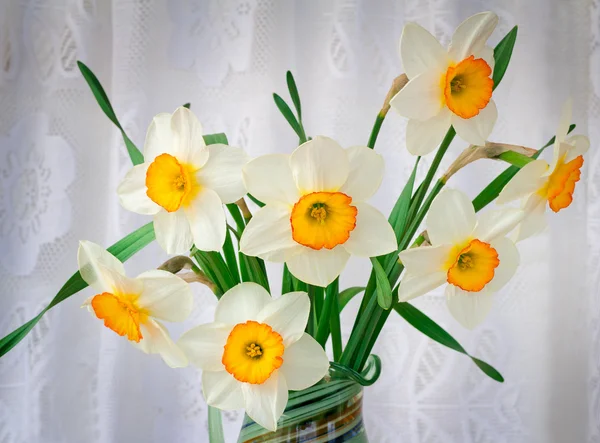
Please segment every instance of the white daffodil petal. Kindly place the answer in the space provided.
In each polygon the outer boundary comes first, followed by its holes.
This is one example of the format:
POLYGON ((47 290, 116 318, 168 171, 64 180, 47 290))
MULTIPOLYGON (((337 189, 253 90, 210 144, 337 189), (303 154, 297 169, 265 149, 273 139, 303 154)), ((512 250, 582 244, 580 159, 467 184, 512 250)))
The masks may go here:
POLYGON ((475 59, 481 58, 482 59, 486 62, 492 71, 493 72, 495 65, 494 53, 494 49, 491 47, 486 45, 482 50, 475 53, 473 53, 475 59))
POLYGON ((384 175, 384 162, 383 157, 372 149, 365 146, 355 146, 347 149, 350 167, 348 178, 339 191, 351 197, 354 203, 367 200, 378 190, 384 175))
POLYGON ((185 367, 189 364, 187 358, 182 350, 174 343, 165 327, 157 321, 150 319, 145 323, 139 325, 143 338, 136 347, 149 354, 160 354, 167 365, 173 368, 185 367))
POLYGON ((428 71, 420 74, 411 79, 390 101, 390 106, 396 110, 402 116, 411 119, 415 119, 423 121, 431 118, 437 115, 442 108, 443 104, 441 99, 442 93, 440 79, 441 74, 436 71, 428 71))
POLYGON ((178 340, 177 344, 181 350, 185 353, 191 364, 204 371, 219 371, 224 370, 224 366, 222 362, 224 348, 231 330, 231 326, 216 323, 204 324, 195 327, 184 333, 178 340))
POLYGON ((520 263, 520 256, 517 248, 511 240, 507 238, 500 238, 492 241, 491 246, 495 249, 498 254, 498 258, 500 262, 498 266, 494 271, 494 277, 484 288, 492 293, 499 291, 514 275, 520 263))
POLYGON ((257 256, 269 261, 279 262, 283 262, 302 250, 304 246, 301 246, 293 240, 290 219, 290 209, 284 206, 275 204, 271 204, 263 207, 255 213, 245 229, 240 240, 240 250, 245 254, 251 256, 257 256))
POLYGON ((199 249, 203 251, 219 251, 224 243, 226 234, 226 219, 222 203, 219 197, 215 191, 211 189, 206 188, 201 190, 189 207, 184 207, 184 211, 189 222, 194 244, 199 249))
POLYGON ((151 163, 143 163, 132 168, 127 174, 117 189, 120 203, 124 208, 133 212, 146 215, 154 215, 160 211, 161 207, 153 201, 147 196, 146 177, 147 170, 151 163))
POLYGON ((243 169, 243 178, 248 192, 256 198, 266 204, 275 203, 281 203, 289 205, 293 205, 297 202, 301 195, 294 181, 290 164, 290 154, 269 154, 258 157, 246 164, 243 169))
POLYGON ((170 272, 159 270, 151 270, 141 274, 136 278, 144 284, 142 291, 137 301, 139 307, 148 311, 149 315, 155 318, 166 321, 175 322, 182 322, 188 317, 192 310, 193 304, 193 296, 189 284, 180 278, 170 272))
POLYGON ((97 291, 111 293, 138 294, 141 290, 142 284, 132 279, 125 276, 125 271, 122 263, 115 257, 102 247, 90 241, 80 241, 78 252, 78 265, 81 276, 85 282, 97 291))
POLYGON ((491 133, 496 122, 498 115, 497 108, 494 101, 490 100, 486 107, 480 110, 478 115, 468 119, 464 119, 455 114, 452 113, 451 122, 458 136, 464 140, 474 145, 483 146, 491 133))
POLYGON ((406 269, 407 273, 415 275, 423 275, 443 271, 445 272, 444 267, 449 258, 450 253, 452 249, 452 245, 440 245, 436 246, 423 246, 404 250, 399 254, 399 258, 406 269))
POLYGON ((498 22, 498 16, 492 12, 483 12, 474 15, 468 18, 459 25, 452 37, 448 52, 449 57, 458 63, 473 54, 481 52, 485 46, 488 39, 493 32, 498 22))
POLYGON ((588 137, 581 135, 577 135, 567 138, 566 143, 573 147, 568 151, 565 160, 566 164, 571 161, 577 157, 586 153, 589 149, 590 145, 590 141, 588 137))
POLYGON ((339 144, 330 138, 321 136, 318 136, 313 139, 301 145, 292 152, 290 159, 290 164, 294 180, 301 193, 308 193, 316 191, 328 191, 335 192, 339 190, 347 180, 349 172, 349 162, 347 153, 339 144))
POLYGON ((200 185, 211 189, 216 192, 222 202, 226 204, 233 203, 241 198, 247 193, 242 178, 242 168, 248 162, 248 157, 242 149, 221 144, 208 145, 209 156, 208 160, 198 173, 198 177, 200 185))
POLYGON ((524 208, 526 215, 523 221, 518 226, 513 237, 511 236, 516 242, 518 242, 537 234, 541 232, 546 228, 547 224, 545 213, 546 209, 546 200, 536 194, 532 194, 526 201, 524 208))
POLYGON ((246 413, 258 424, 266 429, 274 432, 277 428, 277 422, 283 413, 288 400, 288 390, 284 376, 281 378, 276 370, 263 384, 256 384, 244 383, 241 385, 244 398, 246 413))
POLYGON ((258 322, 267 324, 272 327, 274 331, 280 334, 286 347, 299 340, 302 336, 307 325, 310 309, 310 301, 306 292, 291 292, 282 295, 280 298, 273 300, 266 304, 258 314, 257 319, 258 322))
POLYGON ((260 312, 263 308, 271 303, 272 299, 268 292, 260 285, 252 282, 244 282, 233 287, 224 294, 219 301, 215 313, 215 321, 221 323, 232 325, 243 323, 249 320, 257 320, 260 312))
POLYGON ((553 153, 553 159, 548 169, 544 175, 544 177, 549 177, 555 170, 558 164, 561 159, 564 161, 567 157, 568 153, 572 148, 572 146, 563 141, 563 142, 559 143, 555 143, 553 153))
POLYGON ((340 274, 344 268, 350 256, 350 255, 343 246, 338 246, 330 250, 325 248, 318 250, 303 247, 301 251, 286 261, 289 270, 295 277, 308 284, 325 287, 335 280, 340 274))
POLYGON ((446 289, 446 296, 448 309, 454 318, 464 327, 468 329, 473 329, 482 322, 491 310, 493 299, 492 293, 485 288, 481 291, 477 292, 467 292, 453 285, 448 285, 446 289))
POLYGON ((572 115, 572 101, 570 97, 564 103, 556 132, 555 141, 555 148, 565 141, 571 123, 572 115))
POLYGON ((164 153, 173 155, 172 146, 173 135, 171 128, 171 114, 167 113, 160 113, 154 117, 147 131, 144 147, 144 161, 149 164, 153 162, 156 157, 164 153))
POLYGON ((387 219, 381 212, 372 206, 363 202, 353 204, 357 208, 356 225, 355 229, 350 232, 350 238, 342 245, 350 254, 362 257, 373 257, 383 255, 397 250, 397 243, 394 231, 387 219))
POLYGON ((172 145, 172 155, 176 157, 180 162, 189 163, 193 157, 195 166, 199 167, 206 163, 210 155, 206 156, 204 149, 205 145, 202 126, 195 115, 191 110, 181 106, 173 114, 171 118, 171 128, 173 136, 172 145), (202 158, 197 157, 197 152, 202 152, 202 158))
POLYGON ((435 116, 425 121, 421 121, 414 119, 409 120, 406 127, 406 146, 409 152, 413 155, 426 155, 435 150, 440 145, 451 125, 452 112, 446 108, 442 108, 440 112, 435 116))
POLYGON ((488 211, 480 215, 473 236, 478 239, 485 242, 489 242, 506 235, 514 229, 525 217, 525 211, 521 209, 511 208, 505 208, 507 209, 494 210, 488 211))
POLYGON ((447 282, 447 271, 438 271, 427 274, 417 275, 407 273, 402 280, 399 287, 398 294, 399 301, 405 302, 420 296, 424 295, 447 282))
POLYGON ((475 211, 471 201, 465 194, 460 191, 449 188, 445 188, 433 201, 427 216, 426 223, 428 232, 432 245, 436 246, 443 244, 456 244, 462 242, 470 236, 476 224, 476 220, 475 211))
POLYGON ((240 381, 239 383, 231 374, 226 371, 210 371, 204 370, 202 374, 202 384, 204 397, 207 404, 213 407, 225 410, 232 410, 244 408, 245 403, 240 381))
POLYGON ((319 381, 328 373, 329 365, 329 361, 325 352, 319 343, 312 337, 308 334, 304 333, 300 339, 285 349, 283 359, 284 361, 279 370, 280 375, 284 376, 289 390, 302 390, 314 385, 319 381))
POLYGON ((537 159, 523 166, 505 186, 500 193, 497 199, 497 203, 502 204, 518 199, 530 194, 538 191, 544 184, 546 180, 542 177, 547 171, 549 167, 548 163, 542 159, 537 159))
POLYGON ((173 212, 162 211, 154 216, 154 228, 157 242, 166 253, 170 254, 181 254, 188 253, 193 244, 193 239, 189 222, 184 211, 180 210, 173 212))
POLYGON ((434 36, 421 26, 415 23, 408 23, 404 26, 400 42, 400 55, 405 73, 411 79, 424 72, 431 71, 442 72, 446 66, 448 58, 446 51, 434 36))

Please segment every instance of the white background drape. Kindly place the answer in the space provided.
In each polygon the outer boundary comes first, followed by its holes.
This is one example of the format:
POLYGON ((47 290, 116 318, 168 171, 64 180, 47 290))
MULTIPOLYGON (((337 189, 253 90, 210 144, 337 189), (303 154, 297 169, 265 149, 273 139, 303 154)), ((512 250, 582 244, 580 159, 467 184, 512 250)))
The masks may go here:
MULTIPOLYGON (((286 95, 285 72, 292 69, 298 81, 307 133, 332 136, 344 146, 364 144, 391 81, 402 69, 397 50, 403 23, 416 20, 446 43, 461 20, 481 10, 495 10, 501 21, 490 42, 494 44, 517 23, 520 31, 511 64, 495 95, 500 117, 490 140, 539 147, 553 135, 563 100, 573 96, 577 132, 589 133, 592 144, 572 206, 551 218, 546 233, 519 244, 523 263, 514 279, 496 296, 493 311, 484 325, 469 333, 448 315, 441 290, 417 300, 415 304, 449 330, 471 353, 495 365, 507 380, 502 385, 486 378, 468 358, 435 344, 392 313, 375 351, 384 360, 381 380, 366 390, 365 417, 371 442, 444 442, 567 443, 600 442, 600 156, 596 148, 600 135, 600 5, 597 0, 473 0, 319 1, 205 0, 0 0, 0 336, 37 314, 76 269, 77 240, 88 239, 107 246, 149 220, 121 209, 114 190, 130 165, 120 134, 99 109, 75 64, 82 59, 100 78, 128 135, 141 147, 151 117, 190 101, 207 132, 226 132, 232 145, 243 147, 252 156, 272 152, 290 152, 298 141, 272 102, 272 91, 286 95)), ((38 442, 207 442, 206 406, 201 395, 199 374, 193 369, 171 370, 157 357, 140 353, 78 306, 92 293, 87 289, 49 312, 22 343, 0 360, 0 441, 5 443, 38 442)), ((404 146, 405 120, 390 111, 376 148, 386 159, 386 178, 374 201, 382 211, 389 211, 414 163, 404 146)), ((449 183, 474 196, 503 165, 482 161, 465 169, 449 183)), ((211 321, 215 298, 197 286, 195 311, 188 323, 170 328, 175 336, 196 323, 211 321)), ((153 244, 125 265, 131 275, 159 265, 166 256, 153 244)), ((342 278, 342 287, 363 283, 370 267, 367 260, 353 260, 342 278)), ((226 412, 224 418, 228 441, 235 441, 242 413, 226 412)), ((441 166, 446 166, 467 145, 457 140, 441 166)), ((343 315, 347 335, 358 300, 343 315)), ((272 279, 279 281, 280 267, 270 267, 272 279)), ((418 168, 422 179, 431 155, 418 168)))

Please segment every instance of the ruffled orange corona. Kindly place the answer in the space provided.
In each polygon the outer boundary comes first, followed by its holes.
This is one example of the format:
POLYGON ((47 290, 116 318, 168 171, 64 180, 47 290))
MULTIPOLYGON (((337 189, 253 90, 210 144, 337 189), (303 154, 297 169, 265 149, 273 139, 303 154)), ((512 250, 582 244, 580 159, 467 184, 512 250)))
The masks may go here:
POLYGON ((323 248, 332 249, 336 246, 344 243, 349 239, 350 233, 356 226, 357 207, 351 206, 352 198, 342 192, 313 192, 302 197, 294 206, 290 218, 292 230, 292 236, 295 241, 305 246, 318 250, 323 248))
POLYGON ((480 291, 493 279, 495 270, 500 264, 497 251, 487 243, 476 239, 469 242, 467 246, 460 250, 447 272, 447 279, 448 283, 455 285, 466 291, 480 291))
POLYGON ((450 66, 443 77, 444 87, 444 97, 445 103, 450 110, 462 118, 467 119, 471 118, 479 114, 480 110, 486 107, 492 96, 492 92, 494 83, 491 77, 492 71, 489 65, 482 59, 475 59, 473 55, 459 62, 456 66, 450 66))

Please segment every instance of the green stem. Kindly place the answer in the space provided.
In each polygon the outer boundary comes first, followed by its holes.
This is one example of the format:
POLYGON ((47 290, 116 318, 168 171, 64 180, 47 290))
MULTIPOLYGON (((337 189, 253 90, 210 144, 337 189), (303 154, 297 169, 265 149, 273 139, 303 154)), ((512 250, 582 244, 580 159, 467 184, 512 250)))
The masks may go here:
POLYGON ((339 281, 337 279, 326 288, 326 296, 322 311, 320 313, 318 322, 318 326, 315 338, 318 343, 324 348, 328 338, 330 330, 330 323, 329 319, 332 314, 334 301, 337 301, 339 290, 339 281))
POLYGON ((454 128, 450 127, 445 136, 434 158, 425 178, 418 188, 410 207, 409 213, 409 217, 412 217, 417 212, 421 205, 424 198, 444 156, 456 134, 454 128))
POLYGON ((367 146, 372 149, 374 149, 375 144, 380 131, 382 125, 386 115, 387 114, 380 111, 377 116, 371 132, 367 146))
POLYGON ((342 355, 342 341, 341 330, 340 315, 339 302, 338 297, 335 297, 332 303, 332 311, 330 317, 330 329, 332 337, 332 345, 333 351, 334 361, 339 361, 342 355))
POLYGON ((309 317, 306 329, 306 332, 313 337, 315 337, 318 325, 317 304, 317 300, 319 297, 319 290, 322 290, 324 288, 317 287, 312 285, 308 285, 307 290, 310 302, 310 310, 309 317))

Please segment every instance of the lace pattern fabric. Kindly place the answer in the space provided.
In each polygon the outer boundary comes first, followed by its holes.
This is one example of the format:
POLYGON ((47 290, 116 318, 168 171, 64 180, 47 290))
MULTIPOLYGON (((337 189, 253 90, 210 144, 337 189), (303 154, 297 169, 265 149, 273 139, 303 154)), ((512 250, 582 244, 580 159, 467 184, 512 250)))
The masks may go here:
MULTIPOLYGON (((75 270, 77 239, 89 239, 108 246, 147 220, 119 208, 115 190, 130 165, 120 135, 100 111, 74 63, 83 59, 99 76, 128 135, 141 147, 150 118, 189 101, 208 132, 227 132, 230 143, 244 148, 252 156, 273 152, 290 152, 298 142, 272 102, 271 92, 285 92, 285 70, 293 70, 302 96, 305 125, 310 135, 327 134, 346 146, 366 143, 374 119, 393 77, 403 72, 397 52, 402 25, 409 20, 423 24, 446 44, 461 19, 486 8, 498 12, 501 22, 491 41, 495 43, 515 24, 519 24, 519 34, 511 65, 495 95, 500 118, 490 139, 539 148, 553 134, 563 100, 570 94, 574 98, 578 130, 589 133, 592 145, 572 207, 551 218, 547 232, 520 245, 522 265, 514 279, 498 295, 488 321, 473 332, 464 331, 447 313, 442 293, 438 290, 415 303, 442 325, 474 355, 492 363, 506 377, 503 385, 486 379, 468 358, 430 341, 393 314, 375 350, 384 362, 382 378, 365 392, 365 419, 372 442, 600 442, 600 199, 600 157, 594 147, 600 136, 600 4, 591 2, 474 0, 467 2, 417 0, 277 2, 273 0, 175 1, 9 0, 0 4, 0 332, 2 336, 38 313, 75 270)), ((32 442, 207 441, 207 408, 201 396, 199 375, 194 369, 170 370, 160 359, 138 352, 78 307, 90 293, 86 289, 51 311, 25 340, 0 361, 0 442, 32 442)), ((414 162, 404 147, 405 121, 390 111, 376 148, 386 159, 387 175, 373 203, 389 212, 414 162)), ((453 178, 453 184, 474 196, 503 165, 489 161, 467 169, 453 178)), ((196 306, 191 320, 172 331, 175 337, 194 324, 211 321, 215 302, 208 292, 196 287, 196 306)), ((166 256, 153 244, 125 265, 130 275, 158 266, 166 256)), ((341 281, 343 287, 357 285, 367 277, 368 261, 353 259, 341 281)), ((223 413, 227 441, 235 441, 243 414, 237 411, 223 413)), ((343 314, 343 327, 348 331, 358 304, 356 299, 343 314)), ((459 141, 450 149, 442 169, 465 147, 459 141)), ((417 172, 422 179, 432 158, 424 158, 417 172)))

